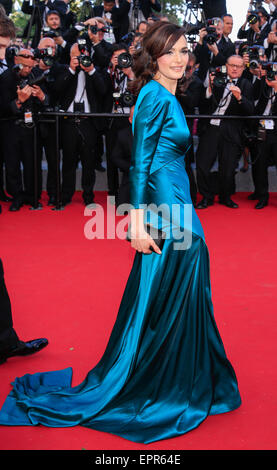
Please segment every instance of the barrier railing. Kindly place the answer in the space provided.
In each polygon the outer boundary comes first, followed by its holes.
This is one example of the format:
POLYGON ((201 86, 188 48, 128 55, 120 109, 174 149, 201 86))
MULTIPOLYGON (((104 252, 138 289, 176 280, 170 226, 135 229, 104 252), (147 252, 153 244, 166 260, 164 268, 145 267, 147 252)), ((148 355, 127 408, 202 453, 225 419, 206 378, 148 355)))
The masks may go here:
MULTIPOLYGON (((56 205, 53 210, 62 210, 61 189, 61 176, 60 165, 61 161, 59 132, 60 130, 60 118, 65 118, 69 117, 77 119, 81 119, 85 117, 98 118, 105 118, 116 119, 131 116, 126 113, 77 113, 58 111, 39 112, 32 117, 34 117, 32 126, 34 134, 34 195, 34 202, 33 209, 37 209, 39 206, 38 193, 38 132, 37 127, 41 122, 55 124, 56 146, 55 152, 56 154, 56 178, 57 182, 56 193, 56 205)), ((219 119, 223 120, 227 119, 232 120, 277 120, 277 116, 269 115, 248 115, 250 116, 224 115, 191 114, 186 116, 187 119, 219 119)), ((19 120, 18 116, 7 118, 1 118, 0 121, 15 120, 19 120)))

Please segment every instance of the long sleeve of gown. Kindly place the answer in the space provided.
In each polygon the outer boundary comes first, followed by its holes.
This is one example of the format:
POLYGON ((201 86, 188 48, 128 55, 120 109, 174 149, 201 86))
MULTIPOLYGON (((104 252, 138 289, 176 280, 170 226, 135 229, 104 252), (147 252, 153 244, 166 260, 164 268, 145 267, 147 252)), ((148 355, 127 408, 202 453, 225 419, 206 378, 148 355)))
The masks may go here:
POLYGON ((146 204, 146 195, 147 181, 151 165, 161 133, 163 124, 168 111, 169 101, 160 99, 157 93, 151 91, 147 93, 139 103, 137 109, 135 109, 133 123, 133 132, 134 136, 132 150, 131 166, 129 174, 130 180, 130 202, 136 210, 142 204, 146 204))

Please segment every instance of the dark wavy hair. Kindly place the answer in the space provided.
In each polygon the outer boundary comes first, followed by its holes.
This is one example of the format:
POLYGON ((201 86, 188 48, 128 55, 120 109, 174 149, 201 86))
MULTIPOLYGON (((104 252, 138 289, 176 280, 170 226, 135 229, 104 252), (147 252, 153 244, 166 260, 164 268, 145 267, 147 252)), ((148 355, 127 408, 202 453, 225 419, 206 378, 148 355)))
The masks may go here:
MULTIPOLYGON (((141 46, 133 55, 133 66, 132 68, 135 75, 135 79, 130 84, 128 88, 136 97, 138 95, 142 87, 148 83, 158 71, 157 59, 170 51, 170 50, 180 37, 185 35, 185 29, 170 22, 158 21, 149 27, 142 37, 141 46)), ((178 81, 176 94, 183 94, 187 87, 187 81, 185 77, 183 77, 178 81)))

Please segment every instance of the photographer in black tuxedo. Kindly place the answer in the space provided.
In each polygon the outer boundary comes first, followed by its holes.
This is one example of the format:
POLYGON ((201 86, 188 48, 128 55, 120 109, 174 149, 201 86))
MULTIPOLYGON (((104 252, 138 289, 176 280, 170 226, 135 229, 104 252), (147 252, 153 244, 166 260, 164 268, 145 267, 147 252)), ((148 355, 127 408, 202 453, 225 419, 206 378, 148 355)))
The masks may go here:
POLYGON ((70 60, 70 51, 71 47, 75 42, 80 33, 80 28, 76 25, 69 29, 65 30, 62 25, 61 16, 58 11, 51 10, 46 13, 45 18, 46 25, 42 31, 42 37, 48 37, 53 38, 57 47, 57 54, 59 62, 63 64, 69 64, 70 60))
POLYGON ((118 189, 119 185, 118 170, 111 159, 111 156, 114 144, 117 139, 117 135, 120 129, 123 129, 129 126, 128 114, 130 113, 130 108, 133 104, 123 102, 123 97, 128 90, 128 84, 134 77, 134 76, 131 66, 132 58, 128 51, 128 47, 123 43, 113 45, 113 52, 110 64, 107 70, 106 77, 107 78, 108 90, 105 100, 105 104, 104 106, 105 112, 120 113, 123 118, 113 118, 109 124, 106 134, 106 146, 107 168, 108 194, 117 197, 118 189), (121 64, 120 59, 123 53, 128 59, 125 64, 121 64))
POLYGON ((249 146, 252 164, 252 174, 254 186, 254 193, 249 196, 248 199, 257 201, 254 209, 262 209, 268 205, 269 196, 268 185, 268 166, 271 161, 277 168, 277 130, 276 126, 277 122, 275 120, 265 119, 269 115, 277 116, 277 72, 273 70, 273 66, 266 61, 264 64, 269 64, 262 67, 262 61, 259 67, 259 78, 255 81, 256 94, 255 115, 265 115, 263 120, 252 122, 251 136, 249 146))
MULTIPOLYGON (((185 74, 187 80, 188 85, 186 90, 184 94, 176 96, 179 101, 181 105, 185 115, 191 115, 195 114, 196 108, 199 108, 200 103, 204 90, 203 82, 201 81, 196 73, 196 69, 198 64, 196 64, 196 58, 193 53, 189 52, 189 58, 185 74)), ((194 119, 189 118, 187 122, 191 137, 191 145, 187 153, 185 158, 186 170, 189 178, 190 184, 190 192, 192 201, 195 205, 197 196, 197 189, 195 180, 191 165, 195 159, 194 155, 193 140, 193 131, 194 119)))
POLYGON ((33 14, 32 25, 30 24, 31 18, 25 28, 23 34, 23 38, 27 38, 30 28, 33 24, 35 27, 34 35, 32 41, 32 47, 36 48, 41 38, 41 33, 43 26, 46 26, 46 14, 50 11, 57 11, 60 17, 65 17, 67 9, 66 3, 62 0, 47 0, 43 1, 37 0, 33 0, 32 5, 30 0, 24 0, 21 9, 23 13, 31 15, 33 14))
POLYGON ((123 36, 128 33, 129 19, 128 15, 130 8, 130 0, 104 0, 103 5, 98 5, 93 7, 93 17, 102 17, 107 25, 113 28, 113 33, 114 37, 112 42, 119 42, 123 36))
POLYGON ((209 26, 211 32, 207 33, 207 28, 201 28, 199 32, 199 40, 194 51, 197 63, 199 64, 198 76, 203 81, 205 86, 208 86, 209 68, 225 65, 228 57, 235 54, 235 46, 231 41, 226 39, 223 34, 223 20, 219 18, 212 18, 211 23, 215 23, 209 26))
POLYGON ((123 128, 118 130, 117 135, 115 143, 111 152, 111 160, 115 167, 121 171, 122 175, 121 181, 119 186, 118 193, 115 198, 116 208, 122 204, 130 204, 130 193, 129 174, 129 170, 131 163, 131 157, 133 140, 132 127, 132 122, 134 107, 130 108, 130 115, 128 119, 128 124, 123 128))
MULTIPOLYGON (((71 116, 73 117, 64 117, 61 124, 63 158, 62 171, 62 205, 64 206, 70 203, 75 190, 76 176, 76 168, 80 158, 82 165, 82 177, 83 199, 86 205, 94 202, 94 195, 93 190, 95 182, 95 161, 97 133, 102 125, 102 121, 96 118, 71 116)), ((53 92, 59 97, 59 107, 63 110, 69 112, 94 113, 98 113, 102 111, 101 105, 107 90, 106 83, 101 74, 95 67, 91 59, 85 44, 79 38, 79 43, 76 43, 72 46, 70 54, 70 66, 66 66, 56 79, 53 92)))
POLYGON ((268 35, 271 29, 269 21, 270 17, 269 13, 263 8, 260 8, 255 11, 248 10, 246 17, 246 19, 244 23, 239 30, 237 35, 238 39, 246 39, 249 45, 258 44, 263 46, 264 42, 268 35), (247 24, 250 26, 246 29, 247 24))
MULTIPOLYGON (((214 195, 210 171, 218 155, 219 169, 219 202, 230 208, 237 208, 238 206, 231 198, 233 191, 235 171, 243 150, 244 135, 243 130, 245 124, 243 120, 212 119, 202 126, 199 138, 199 144, 196 157, 197 180, 199 191, 204 197, 196 207, 200 209, 206 208, 214 203, 214 195)), ((252 115, 254 110, 253 93, 252 84, 246 79, 242 78, 244 67, 243 58, 237 55, 234 55, 228 58, 226 66, 227 71, 216 71, 216 74, 210 74, 210 84, 205 93, 204 104, 205 114, 226 115, 252 115)))
MULTIPOLYGON (((11 42, 15 37, 15 27, 11 19, 4 15, 5 16, 0 16, 0 75, 6 71, 8 67, 8 62, 6 59, 6 52, 11 42)), ((0 128, 0 201, 7 202, 11 202, 12 199, 5 193, 4 189, 3 166, 4 163, 3 150, 2 125, 0 128)), ((0 203, 0 214, 2 208, 0 203)), ((1 102, 0 107, 1 109, 1 102)))
POLYGON ((108 67, 112 55, 113 45, 106 41, 104 38, 106 28, 106 24, 104 19, 100 17, 94 17, 96 18, 91 18, 84 22, 85 25, 88 26, 88 44, 90 48, 90 53, 93 60, 93 64, 97 67, 102 68, 108 67))
MULTIPOLYGON (((1 117, 8 118, 2 122, 2 135, 6 173, 7 190, 14 199, 9 209, 11 211, 18 211, 24 203, 34 205, 35 199, 34 174, 33 120, 36 113, 48 105, 48 98, 39 85, 34 83, 34 77, 32 74, 32 70, 35 64, 33 53, 27 49, 21 49, 15 59, 15 67, 3 73, 0 77, 0 85, 1 117), (20 165, 21 161, 23 165, 23 173, 24 187, 23 189, 20 165)), ((41 187, 38 187, 38 195, 40 195, 41 187)))
MULTIPOLYGON (((56 49, 57 47, 53 39, 45 37, 39 41, 38 48, 33 51, 38 62, 33 71, 34 76, 38 77, 44 75, 47 77, 40 85, 42 90, 49 98, 49 108, 55 108, 58 102, 59 97, 55 95, 55 82, 58 76, 65 71, 66 66, 58 63, 57 60, 56 49)), ((48 201, 48 205, 56 205, 57 180, 56 159, 56 132, 54 123, 40 122, 38 126, 38 141, 39 161, 42 160, 43 147, 44 149, 48 167, 47 176, 47 182, 46 187, 49 199, 48 201)), ((40 175, 40 180, 42 179, 42 175, 40 175)))

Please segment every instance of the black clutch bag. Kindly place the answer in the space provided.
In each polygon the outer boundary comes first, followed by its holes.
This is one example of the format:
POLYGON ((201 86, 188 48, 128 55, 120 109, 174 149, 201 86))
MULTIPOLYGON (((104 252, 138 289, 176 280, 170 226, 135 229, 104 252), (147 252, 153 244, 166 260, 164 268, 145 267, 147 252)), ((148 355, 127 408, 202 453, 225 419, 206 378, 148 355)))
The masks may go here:
MULTIPOLYGON (((151 237, 159 248, 162 252, 162 250, 166 236, 166 233, 160 229, 158 229, 154 227, 149 224, 145 224, 144 226, 145 230, 151 237)), ((126 240, 130 242, 131 241, 130 232, 130 225, 127 232, 126 240)), ((153 247, 149 247, 151 248, 149 249, 153 251, 153 247)))

